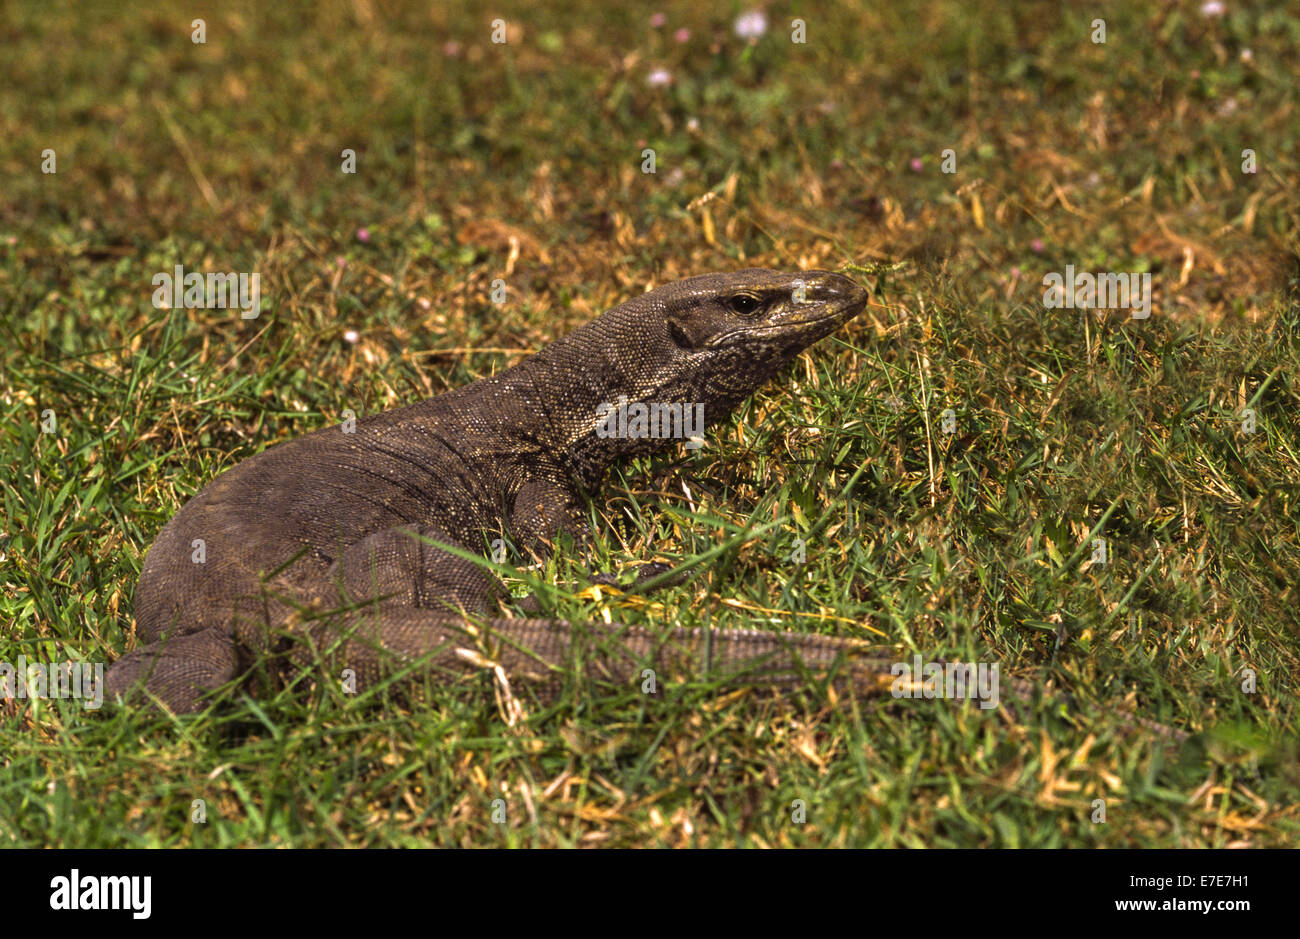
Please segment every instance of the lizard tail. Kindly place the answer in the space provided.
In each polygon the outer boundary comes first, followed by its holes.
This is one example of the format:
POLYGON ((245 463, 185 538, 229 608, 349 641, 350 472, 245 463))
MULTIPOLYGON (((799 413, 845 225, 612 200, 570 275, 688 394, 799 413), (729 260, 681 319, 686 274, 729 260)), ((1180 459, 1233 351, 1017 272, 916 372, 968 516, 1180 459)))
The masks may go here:
MULTIPOLYGON (((290 658, 301 668, 320 669, 343 682, 355 676, 358 691, 394 668, 415 668, 454 676, 489 668, 505 681, 527 685, 544 701, 560 691, 569 673, 615 685, 659 689, 677 680, 720 680, 729 685, 787 688, 813 680, 827 681, 838 691, 864 697, 924 697, 922 676, 900 675, 896 658, 858 640, 804 634, 752 630, 652 629, 614 624, 572 624, 564 620, 517 618, 473 618, 411 606, 381 604, 283 626, 290 658)), ((205 692, 230 681, 238 672, 234 638, 219 630, 206 630, 155 643, 122 657, 107 673, 107 691, 125 696, 142 687, 176 714, 199 710, 205 692)), ((999 683, 1002 692, 1017 709, 1033 701, 1035 685, 1009 677, 999 683)), ((1147 719, 1134 717, 1120 722, 1179 743, 1189 735, 1147 719)), ((974 675, 966 674, 966 697, 973 697, 974 675)))

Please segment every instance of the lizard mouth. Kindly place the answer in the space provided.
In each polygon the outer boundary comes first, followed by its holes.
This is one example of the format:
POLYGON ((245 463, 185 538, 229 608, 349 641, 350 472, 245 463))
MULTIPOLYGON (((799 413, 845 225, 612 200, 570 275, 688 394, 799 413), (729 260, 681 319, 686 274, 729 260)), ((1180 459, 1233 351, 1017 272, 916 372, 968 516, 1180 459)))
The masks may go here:
POLYGON ((705 348, 712 348, 750 339, 777 336, 797 337, 808 345, 832 332, 835 328, 858 314, 866 307, 867 298, 864 291, 863 296, 853 298, 837 304, 824 314, 804 319, 761 323, 737 327, 713 337, 705 344, 705 348))

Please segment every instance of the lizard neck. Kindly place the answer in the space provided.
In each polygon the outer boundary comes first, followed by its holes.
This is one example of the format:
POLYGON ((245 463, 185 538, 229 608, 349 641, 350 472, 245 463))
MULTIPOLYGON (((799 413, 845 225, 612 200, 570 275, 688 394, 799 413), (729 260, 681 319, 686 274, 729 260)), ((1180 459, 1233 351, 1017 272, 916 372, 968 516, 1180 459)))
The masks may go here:
POLYGON ((638 426, 628 427, 627 410, 637 413, 636 404, 675 404, 683 415, 679 425, 699 432, 692 422, 704 408, 697 402, 661 402, 663 377, 654 349, 638 343, 626 344, 613 341, 606 324, 597 320, 558 340, 498 377, 528 404, 530 433, 550 452, 566 475, 586 492, 596 491, 611 466, 620 459, 660 449, 674 442, 672 438, 636 436, 638 426))

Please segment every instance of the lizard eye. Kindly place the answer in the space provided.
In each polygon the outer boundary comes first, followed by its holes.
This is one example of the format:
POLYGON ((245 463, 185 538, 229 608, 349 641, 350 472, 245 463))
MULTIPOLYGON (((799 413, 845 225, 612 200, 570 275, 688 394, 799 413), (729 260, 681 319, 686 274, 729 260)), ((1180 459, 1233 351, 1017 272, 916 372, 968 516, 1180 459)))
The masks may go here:
POLYGON ((751 295, 745 294, 738 294, 731 297, 728 302, 729 307, 736 313, 744 315, 749 315, 755 312, 759 308, 761 304, 760 300, 751 295))

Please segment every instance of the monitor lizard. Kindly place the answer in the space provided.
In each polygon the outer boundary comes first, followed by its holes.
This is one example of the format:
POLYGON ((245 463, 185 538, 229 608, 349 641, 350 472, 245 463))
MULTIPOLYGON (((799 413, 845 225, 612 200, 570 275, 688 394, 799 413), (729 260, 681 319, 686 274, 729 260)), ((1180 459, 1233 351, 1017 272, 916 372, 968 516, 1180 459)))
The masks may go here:
MULTIPOLYGON (((164 526, 146 554, 135 595, 136 634, 147 644, 122 656, 105 676, 109 696, 159 703, 177 714, 199 710, 208 692, 243 676, 260 654, 279 654, 300 668, 322 663, 364 685, 377 679, 387 664, 417 662, 441 675, 492 667, 502 681, 526 682, 544 696, 577 659, 586 674, 619 682, 639 682, 646 666, 667 674, 725 675, 777 687, 830 673, 837 685, 876 695, 891 689, 891 661, 857 638, 748 630, 662 629, 501 616, 502 583, 473 559, 495 533, 540 557, 563 535, 579 545, 590 535, 582 509, 615 461, 673 444, 672 437, 610 432, 609 408, 623 402, 702 408, 704 425, 716 424, 811 344, 832 333, 865 309, 868 291, 840 273, 747 269, 672 282, 628 300, 500 373, 430 399, 283 442, 241 462, 205 486, 164 526)), ((1033 685, 1011 681, 1013 695, 1028 699, 1033 685)))

